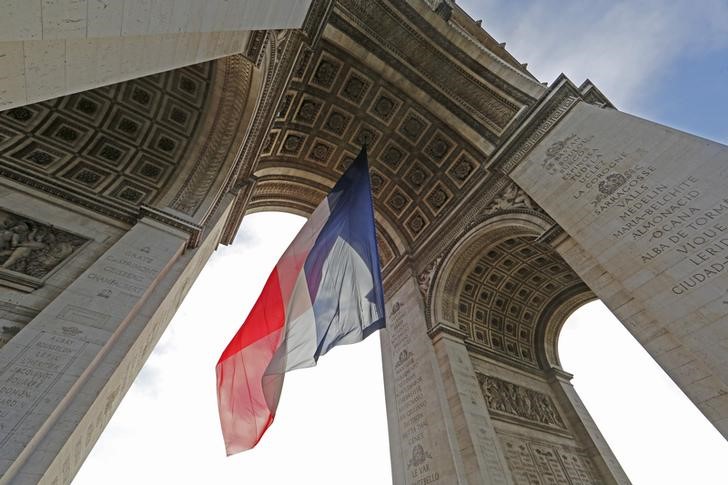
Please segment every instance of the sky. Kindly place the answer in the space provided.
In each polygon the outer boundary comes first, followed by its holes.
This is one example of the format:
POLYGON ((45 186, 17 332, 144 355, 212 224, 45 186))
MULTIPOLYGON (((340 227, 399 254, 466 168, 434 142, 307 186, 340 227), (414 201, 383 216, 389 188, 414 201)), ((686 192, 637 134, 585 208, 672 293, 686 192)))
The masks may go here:
MULTIPOLYGON (((326 484, 390 484, 389 455, 378 337, 374 336, 359 344, 334 349, 315 366, 288 374, 276 420, 256 449, 226 459, 217 416, 214 366, 221 352, 248 312, 273 266, 304 220, 293 215, 264 213, 247 216, 233 245, 217 249, 77 476, 73 485, 145 483, 326 484)), ((483 22, 483 26, 542 81, 551 82, 563 71, 577 84, 589 77, 621 110, 728 144, 728 125, 725 114, 728 107, 728 0, 673 1, 641 0, 619 1, 543 0, 461 0, 457 3, 483 22)), ((728 444, 599 301, 581 307, 567 322, 559 339, 562 367, 575 374, 574 385, 634 485, 724 484, 728 475, 728 444)))

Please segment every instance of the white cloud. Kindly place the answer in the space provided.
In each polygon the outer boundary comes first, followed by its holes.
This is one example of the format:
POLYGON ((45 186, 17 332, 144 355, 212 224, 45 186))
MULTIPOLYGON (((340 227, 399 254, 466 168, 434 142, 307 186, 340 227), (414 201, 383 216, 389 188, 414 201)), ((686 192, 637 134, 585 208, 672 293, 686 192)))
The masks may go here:
POLYGON ((510 52, 521 62, 528 62, 530 70, 542 81, 551 83, 562 71, 577 84, 589 77, 619 108, 638 114, 647 108, 641 102, 644 89, 654 82, 679 58, 692 55, 697 51, 724 48, 728 45, 728 4, 721 0, 665 2, 661 0, 629 1, 585 1, 575 0, 531 2, 524 6, 523 2, 485 1, 470 0, 458 3, 475 18, 484 17, 483 27, 500 41, 505 41, 510 52))
POLYGON ((248 483, 271 484, 309 483, 325 484, 383 484, 391 481, 379 343, 377 334, 359 344, 335 349, 320 360, 317 367, 288 373, 275 422, 255 449, 229 458, 225 454, 218 418, 214 368, 220 354, 251 308, 277 259, 303 223, 302 218, 285 214, 268 214, 249 215, 244 221, 241 233, 256 234, 254 238, 237 236, 234 246, 219 248, 194 285, 162 338, 161 349, 156 349, 122 402, 74 481, 74 485, 149 483, 195 484, 206 483, 248 483))

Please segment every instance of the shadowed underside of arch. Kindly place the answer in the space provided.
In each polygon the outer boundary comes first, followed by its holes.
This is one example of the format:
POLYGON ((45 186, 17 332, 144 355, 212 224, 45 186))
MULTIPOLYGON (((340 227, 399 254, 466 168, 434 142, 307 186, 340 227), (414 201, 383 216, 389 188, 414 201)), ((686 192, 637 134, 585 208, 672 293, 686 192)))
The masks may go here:
POLYGON ((466 326, 471 339, 477 344, 508 358, 532 365, 537 366, 538 325, 547 314, 549 308, 563 304, 572 294, 591 293, 573 271, 551 247, 538 241, 532 236, 517 236, 507 238, 487 248, 464 276, 457 298, 457 323, 466 326))
POLYGON ((291 67, 291 74, 272 113, 272 122, 261 141, 259 154, 248 164, 250 172, 240 175, 255 180, 245 212, 278 209, 306 215, 315 208, 365 143, 368 149, 375 208, 386 275, 392 271, 394 261, 423 243, 449 219, 457 224, 458 206, 492 175, 482 170, 496 145, 544 89, 519 65, 513 65, 485 51, 471 38, 450 28, 447 21, 419 3, 347 0, 334 2, 318 42, 302 47, 291 67))
POLYGON ((445 262, 433 288, 433 323, 447 322, 466 335, 466 340, 472 349, 501 360, 533 368, 547 368, 558 363, 556 344, 559 329, 568 315, 580 305, 594 298, 590 290, 551 246, 538 238, 548 223, 541 216, 503 213, 486 222, 461 238, 462 242, 445 262))

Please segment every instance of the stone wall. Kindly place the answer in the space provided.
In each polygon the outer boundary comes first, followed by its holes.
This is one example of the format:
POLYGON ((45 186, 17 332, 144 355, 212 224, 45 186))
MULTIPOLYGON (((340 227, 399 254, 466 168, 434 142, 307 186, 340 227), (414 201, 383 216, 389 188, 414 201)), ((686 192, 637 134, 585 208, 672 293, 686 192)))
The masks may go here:
POLYGON ((552 216, 569 236, 557 245, 557 250, 724 436, 728 436, 728 373, 726 347, 728 343, 728 302, 726 296, 728 285, 728 200, 725 195, 728 147, 609 109, 601 109, 579 101, 511 173, 515 181, 552 216))
MULTIPOLYGON (((8 180, 0 183, 0 289, 0 346, 4 345, 57 296, 106 250, 121 237, 127 228, 124 224, 103 217, 77 207, 58 205, 41 196, 28 192, 8 180)), ((59 327, 65 321, 61 318, 58 322, 59 327)))

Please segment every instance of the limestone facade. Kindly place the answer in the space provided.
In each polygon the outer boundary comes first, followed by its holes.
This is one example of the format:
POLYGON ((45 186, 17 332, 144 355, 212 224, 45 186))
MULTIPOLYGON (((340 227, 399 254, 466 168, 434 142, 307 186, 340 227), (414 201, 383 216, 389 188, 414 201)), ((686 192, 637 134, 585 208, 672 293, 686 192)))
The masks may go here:
MULTIPOLYGON (((450 0, 317 0, 297 3, 299 10, 251 1, 270 9, 228 17, 210 1, 206 23, 173 35, 153 14, 143 32, 121 30, 109 42, 128 42, 127 36, 237 35, 254 23, 262 29, 231 43, 233 56, 198 63, 214 56, 129 72, 129 81, 101 86, 123 78, 27 97, 0 113, 0 483, 69 483, 215 246, 231 242, 245 213, 279 209, 307 216, 329 190, 365 141, 369 152, 389 327, 381 335, 394 483, 398 484, 630 483, 561 368, 556 346, 561 325, 575 308, 594 298, 603 299, 724 435, 728 434, 721 281, 722 163, 727 147, 659 127, 617 111, 590 81, 578 87, 563 77, 546 87, 450 0), (669 231, 657 228, 643 239, 641 222, 613 222, 641 216, 655 198, 673 193, 695 210, 669 231), (300 13, 300 29, 270 30, 300 13), (646 242, 659 229, 667 247, 646 242), (700 172, 692 175, 681 165, 686 156, 700 172)), ((28 20, 28 30, 6 30, 13 35, 0 44, 75 41, 75 34, 59 30, 52 39, 28 20)), ((121 25, 139 2, 123 2, 123 13, 109 18, 121 25)), ((107 38, 88 33, 96 20, 87 15, 84 43, 107 38)), ((18 1, 17 19, 34 19, 18 1)), ((94 56, 81 64, 88 69, 97 66, 94 56)))
POLYGON ((95 88, 239 53, 245 50, 248 43, 257 41, 255 31, 300 28, 312 0, 249 0, 239 1, 207 0, 164 0, 152 2, 133 0, 65 0, 50 2, 42 1, 4 0, 0 20, 0 109, 6 109, 95 88))

